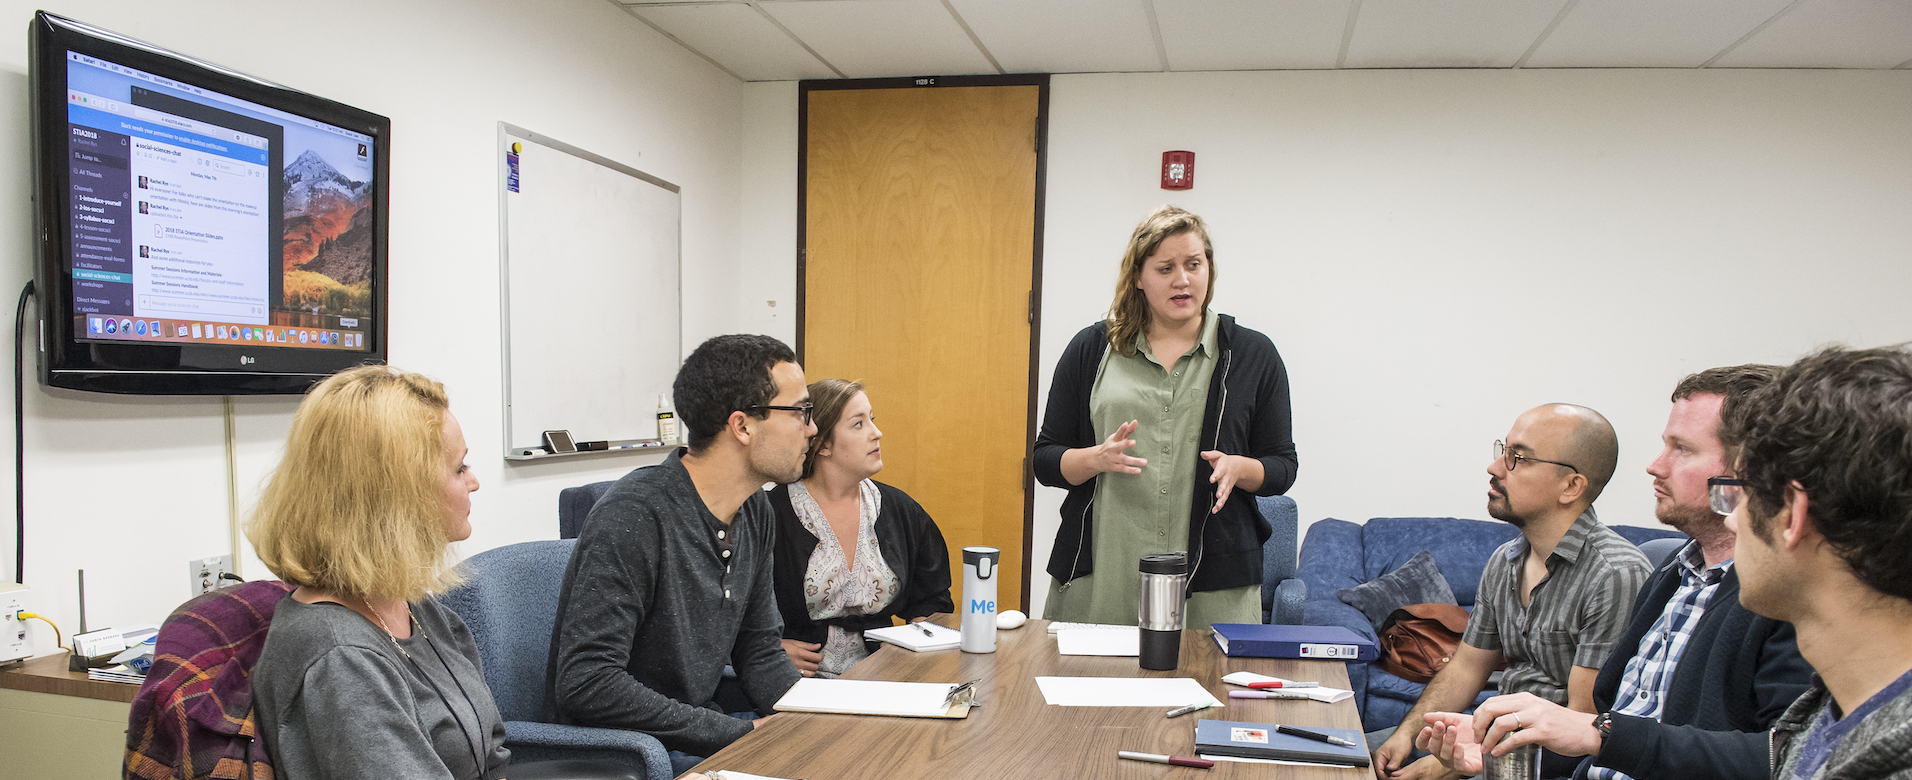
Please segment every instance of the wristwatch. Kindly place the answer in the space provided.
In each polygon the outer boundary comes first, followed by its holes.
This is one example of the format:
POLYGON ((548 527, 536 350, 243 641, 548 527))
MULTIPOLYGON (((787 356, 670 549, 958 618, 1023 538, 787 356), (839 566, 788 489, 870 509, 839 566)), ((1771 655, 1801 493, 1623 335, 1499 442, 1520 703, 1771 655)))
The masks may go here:
POLYGON ((1598 715, 1592 724, 1601 737, 1602 744, 1611 736, 1613 712, 1609 710, 1598 715))

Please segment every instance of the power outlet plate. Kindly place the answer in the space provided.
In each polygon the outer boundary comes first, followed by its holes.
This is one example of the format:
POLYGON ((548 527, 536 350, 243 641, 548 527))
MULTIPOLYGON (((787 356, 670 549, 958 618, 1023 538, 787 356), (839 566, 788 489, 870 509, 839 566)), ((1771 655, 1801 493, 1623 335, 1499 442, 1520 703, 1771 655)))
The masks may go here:
POLYGON ((199 595, 222 587, 229 583, 220 576, 232 572, 232 559, 230 555, 220 555, 189 561, 190 594, 199 595))
POLYGON ((24 659, 33 655, 33 643, 25 622, 17 617, 17 612, 27 609, 26 599, 28 594, 28 586, 12 583, 0 584, 0 663, 24 659))

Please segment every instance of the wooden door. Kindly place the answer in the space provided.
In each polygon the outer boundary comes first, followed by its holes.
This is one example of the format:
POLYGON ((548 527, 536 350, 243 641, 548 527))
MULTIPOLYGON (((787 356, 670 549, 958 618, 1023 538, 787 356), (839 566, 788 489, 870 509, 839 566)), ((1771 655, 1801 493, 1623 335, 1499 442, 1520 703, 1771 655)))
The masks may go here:
POLYGON ((810 381, 830 376, 864 381, 883 437, 885 470, 876 477, 909 493, 933 516, 949 545, 954 599, 962 599, 961 547, 986 544, 1003 550, 998 595, 1002 610, 1026 604, 1029 490, 1025 459, 1033 435, 1032 290, 1036 289, 1040 125, 1044 83, 1002 86, 804 89, 799 346, 810 381))

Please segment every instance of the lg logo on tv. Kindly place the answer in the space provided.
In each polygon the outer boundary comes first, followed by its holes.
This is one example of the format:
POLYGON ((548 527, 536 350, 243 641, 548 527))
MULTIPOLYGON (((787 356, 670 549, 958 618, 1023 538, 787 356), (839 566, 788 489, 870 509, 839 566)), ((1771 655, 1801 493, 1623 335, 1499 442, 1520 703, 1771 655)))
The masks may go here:
POLYGON ((239 359, 241 365, 248 365, 256 363, 256 358, 242 355, 239 359))

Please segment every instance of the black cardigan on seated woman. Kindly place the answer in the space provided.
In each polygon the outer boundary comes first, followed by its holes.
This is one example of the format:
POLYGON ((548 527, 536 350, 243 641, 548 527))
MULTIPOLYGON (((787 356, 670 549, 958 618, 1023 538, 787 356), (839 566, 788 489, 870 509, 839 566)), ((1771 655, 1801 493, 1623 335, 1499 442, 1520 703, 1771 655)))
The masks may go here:
MULTIPOLYGON (((774 553, 774 588, 783 623, 783 638, 820 644, 827 639, 827 625, 834 624, 852 632, 891 626, 893 616, 906 620, 954 610, 950 592, 951 580, 947 548, 939 528, 918 503, 898 488, 877 482, 880 506, 874 528, 882 558, 898 579, 898 595, 881 613, 837 618, 821 622, 810 619, 803 591, 805 573, 819 539, 805 528, 795 513, 788 485, 780 485, 769 493, 777 521, 774 553)), ((841 543, 854 545, 854 539, 841 543)))

